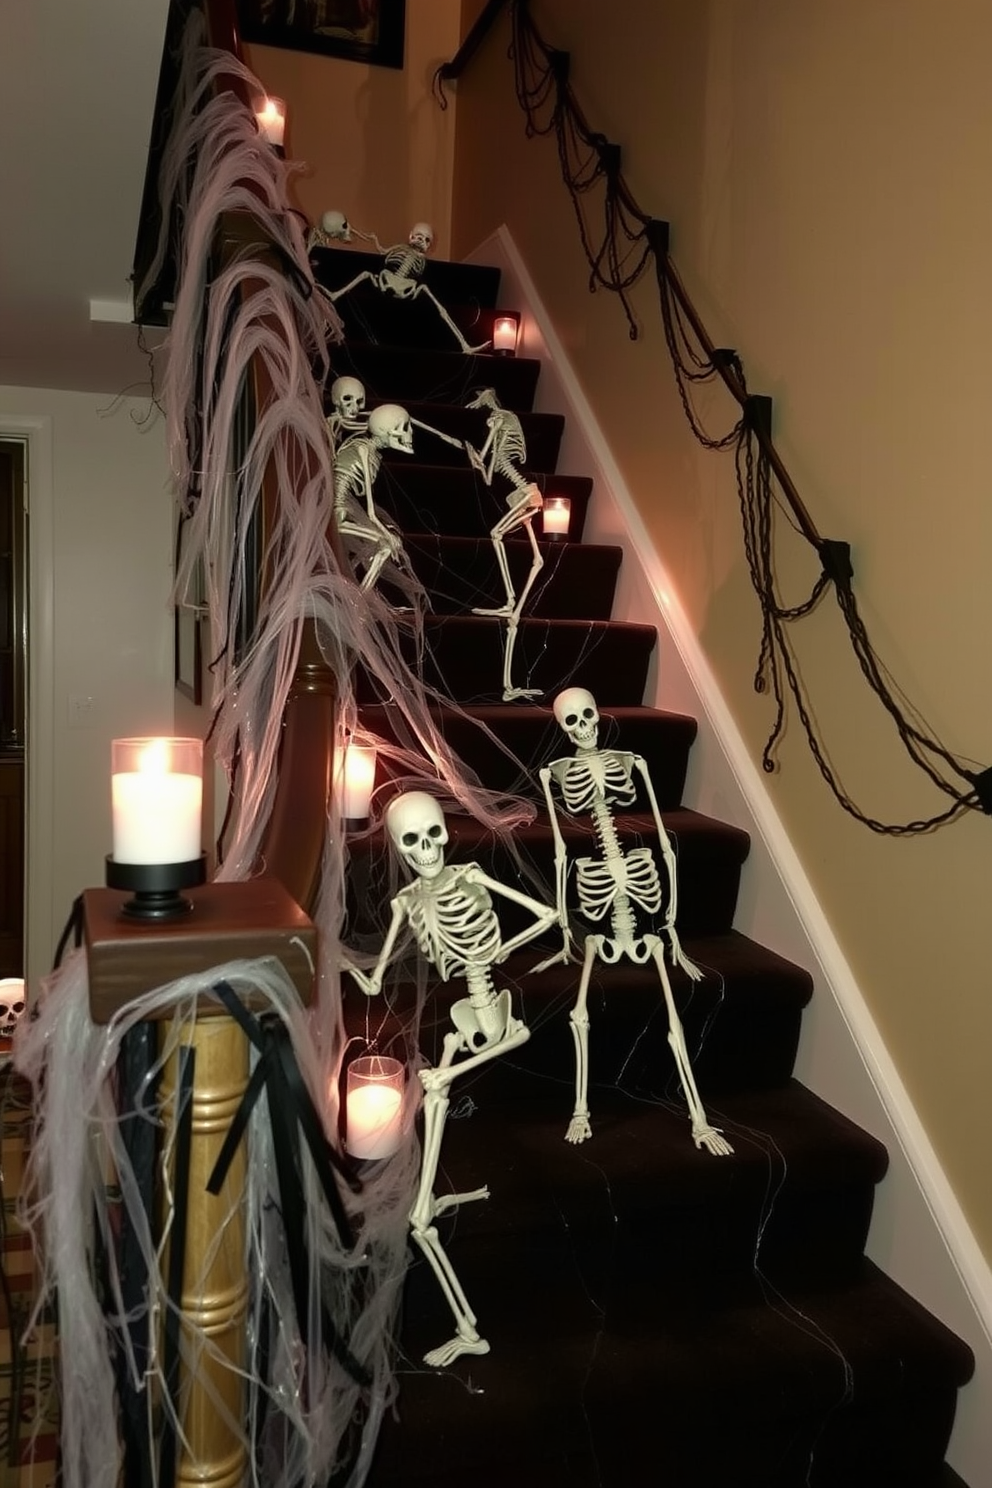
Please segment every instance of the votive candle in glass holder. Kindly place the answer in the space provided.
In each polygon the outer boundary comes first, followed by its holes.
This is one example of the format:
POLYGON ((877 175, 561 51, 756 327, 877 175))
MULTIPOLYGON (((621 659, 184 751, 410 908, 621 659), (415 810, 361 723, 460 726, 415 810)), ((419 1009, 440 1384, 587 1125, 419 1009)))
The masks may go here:
POLYGON ((345 1146, 350 1155, 361 1160, 383 1159, 393 1155, 400 1145, 402 1138, 402 1111, 405 1068, 399 1060, 387 1056, 369 1055, 354 1060, 348 1067, 347 1076, 345 1146))

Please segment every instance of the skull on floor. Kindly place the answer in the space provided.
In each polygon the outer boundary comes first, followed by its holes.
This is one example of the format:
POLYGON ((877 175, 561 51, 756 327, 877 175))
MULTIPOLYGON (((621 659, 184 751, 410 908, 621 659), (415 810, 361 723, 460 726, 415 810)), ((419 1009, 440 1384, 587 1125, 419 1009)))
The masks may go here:
POLYGON ((11 1040, 26 1006, 24 980, 19 978, 0 978, 0 1039, 11 1040))
POLYGON ((406 453, 413 453, 413 439, 412 426, 409 414, 400 405, 385 403, 373 410, 369 417, 368 426, 370 434, 377 444, 406 453))
POLYGON ((564 690, 554 698, 553 710, 556 721, 577 748, 591 750, 597 747, 600 716, 595 699, 589 691, 580 687, 572 687, 564 690))
POLYGON ((348 421, 360 420, 365 408, 366 394, 363 384, 356 378, 349 376, 343 376, 336 379, 332 384, 330 391, 332 405, 341 418, 348 421))
POLYGON ((385 825, 394 847, 399 855, 416 874, 424 878, 435 878, 444 868, 444 848, 449 838, 443 814, 435 797, 424 791, 410 791, 396 796, 388 805, 385 815, 385 825))

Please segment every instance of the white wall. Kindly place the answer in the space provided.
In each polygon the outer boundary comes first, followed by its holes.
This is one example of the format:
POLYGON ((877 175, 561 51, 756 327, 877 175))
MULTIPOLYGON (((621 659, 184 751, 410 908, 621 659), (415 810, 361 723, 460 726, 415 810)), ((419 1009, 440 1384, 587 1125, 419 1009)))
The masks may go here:
POLYGON ((173 731, 172 613, 170 609, 172 505, 162 420, 147 400, 0 386, 0 435, 25 435, 28 440, 30 586, 28 786, 28 977, 31 988, 49 967, 56 941, 77 893, 104 882, 104 857, 111 847, 109 783, 110 741, 115 735, 173 731), (73 712, 72 700, 91 700, 73 712))

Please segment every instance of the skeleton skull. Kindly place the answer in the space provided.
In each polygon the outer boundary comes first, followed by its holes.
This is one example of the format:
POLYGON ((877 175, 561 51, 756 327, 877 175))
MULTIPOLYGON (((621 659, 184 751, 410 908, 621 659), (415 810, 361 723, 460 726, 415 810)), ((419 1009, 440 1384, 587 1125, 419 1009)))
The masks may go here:
POLYGON ((333 407, 344 420, 353 421, 360 419, 364 412, 366 395, 364 385, 357 379, 350 376, 338 377, 332 384, 330 394, 333 407))
POLYGON ((2 978, 0 982, 0 1040, 9 1041, 16 1030, 19 1020, 25 1009, 25 982, 19 978, 2 978))
POLYGON ((346 242, 351 242, 351 230, 350 225, 343 213, 337 210, 325 211, 321 218, 321 227, 323 231, 329 238, 346 242))
POLYGON ((410 232, 408 240, 409 244, 421 253, 426 254, 430 252, 434 239, 433 227, 428 222, 416 222, 410 232))
POLYGON ((553 710, 556 721, 577 748, 591 750, 596 748, 600 718, 595 699, 588 690, 578 687, 565 688, 553 701, 553 710))
POLYGON ((413 435, 410 417, 406 410, 398 405, 386 403, 379 406, 370 413, 368 424, 369 433, 378 445, 407 453, 413 453, 413 435))
POLYGON ((436 799, 425 791, 411 791, 396 796, 388 805, 385 815, 386 829, 398 854, 422 878, 436 878, 445 867, 443 849, 449 838, 442 811, 436 799))

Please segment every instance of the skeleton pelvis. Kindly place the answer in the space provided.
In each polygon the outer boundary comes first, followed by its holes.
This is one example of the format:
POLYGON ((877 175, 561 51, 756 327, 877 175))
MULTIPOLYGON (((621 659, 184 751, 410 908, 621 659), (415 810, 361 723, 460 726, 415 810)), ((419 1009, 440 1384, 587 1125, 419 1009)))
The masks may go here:
POLYGON ((469 999, 462 999, 454 1003, 451 1010, 452 1021, 471 1051, 477 1052, 488 1045, 498 1043, 508 1035, 512 1019, 511 1006, 511 992, 505 989, 486 1006, 474 1007, 469 999))

